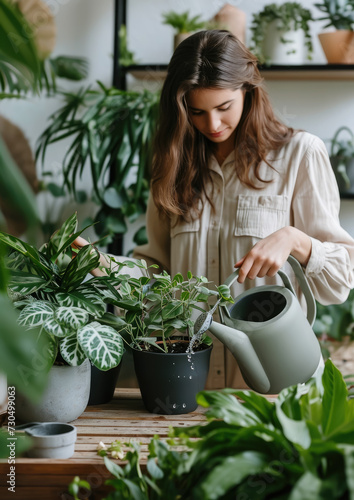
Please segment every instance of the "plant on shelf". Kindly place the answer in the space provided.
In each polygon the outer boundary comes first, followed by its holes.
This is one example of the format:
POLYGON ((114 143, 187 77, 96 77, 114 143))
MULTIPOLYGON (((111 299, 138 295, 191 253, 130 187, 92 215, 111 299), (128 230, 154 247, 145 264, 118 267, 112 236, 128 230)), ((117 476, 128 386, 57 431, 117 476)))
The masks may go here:
POLYGON ((352 497, 354 489, 352 479, 354 473, 353 450, 354 421, 353 417, 354 405, 342 376, 329 359, 325 365, 323 376, 283 390, 273 402, 253 392, 230 389, 218 391, 203 391, 197 395, 198 403, 207 409, 207 423, 202 425, 177 427, 171 429, 168 443, 155 436, 149 443, 146 469, 141 468, 141 448, 138 442, 124 443, 129 447, 124 459, 118 463, 105 456, 103 460, 112 477, 105 483, 112 488, 105 500, 120 498, 138 498, 142 500, 172 499, 197 500, 230 500, 238 498, 272 500, 294 499, 309 500, 332 498, 339 500, 352 497))
POLYGON ((124 311, 125 330, 132 348, 135 369, 145 406, 150 411, 156 413, 188 413, 196 408, 195 394, 204 388, 208 371, 211 347, 206 337, 200 338, 193 336, 194 330, 193 311, 205 311, 201 307, 202 303, 207 303, 210 297, 216 297, 223 303, 232 302, 229 287, 222 285, 213 290, 207 288, 209 284, 207 278, 194 276, 189 272, 186 280, 180 273, 172 277, 166 272, 149 277, 147 265, 144 261, 132 261, 118 262, 112 257, 112 266, 108 271, 108 276, 102 278, 102 285, 107 286, 116 297, 110 302, 124 311), (123 267, 131 268, 137 266, 141 269, 141 277, 134 277, 121 271, 123 267))
MULTIPOLYGON (((121 235, 127 231, 127 222, 132 222, 145 213, 149 189, 149 170, 152 139, 156 128, 159 99, 159 94, 146 91, 140 93, 107 88, 100 84, 100 90, 82 89, 76 94, 64 93, 65 104, 50 117, 50 123, 39 139, 36 156, 44 161, 48 146, 63 139, 71 138, 71 143, 62 161, 65 186, 77 199, 80 193, 76 183, 86 173, 85 166, 89 162, 93 194, 93 198, 99 207, 95 218, 98 222, 95 226, 95 231, 108 245, 116 234, 121 235)), ((136 234, 134 241, 138 244, 145 242, 144 230, 140 229, 136 234)))
POLYGON ((326 22, 324 28, 332 27, 336 31, 319 33, 318 36, 327 59, 328 63, 349 64, 354 64, 354 0, 323 0, 314 4, 323 14, 317 20, 326 22))
POLYGON ((282 64, 303 63, 305 58, 311 59, 313 50, 312 40, 310 32, 310 23, 313 19, 310 11, 297 2, 285 2, 281 4, 272 3, 264 6, 263 10, 253 15, 251 27, 252 36, 251 41, 251 49, 258 58, 261 63, 271 64, 282 64))
POLYGON ((341 126, 335 133, 330 142, 330 159, 337 181, 340 193, 343 194, 354 193, 354 135, 351 129, 345 126, 341 126), (343 140, 343 133, 350 137, 343 140))
POLYGON ((188 11, 180 13, 174 11, 170 11, 163 14, 163 23, 171 26, 175 29, 174 46, 174 50, 178 44, 193 33, 202 29, 206 29, 207 23, 201 20, 199 15, 194 16, 192 17, 188 11))

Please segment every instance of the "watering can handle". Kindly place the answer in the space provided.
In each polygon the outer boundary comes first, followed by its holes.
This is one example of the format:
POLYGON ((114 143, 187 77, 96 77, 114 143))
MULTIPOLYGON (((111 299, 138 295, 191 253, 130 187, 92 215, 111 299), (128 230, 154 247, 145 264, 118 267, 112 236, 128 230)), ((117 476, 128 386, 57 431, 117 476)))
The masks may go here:
MULTIPOLYGON (((311 326, 312 326, 315 320, 316 314, 316 305, 314 297, 310 288, 307 280, 304 274, 301 266, 299 262, 293 256, 289 255, 288 260, 300 285, 300 287, 305 297, 307 306, 307 319, 311 326)), ((285 287, 291 291, 295 295, 296 295, 293 287, 286 273, 280 269, 277 273, 278 273, 281 278, 283 282, 285 287)), ((229 287, 232 285, 237 278, 239 273, 238 269, 229 276, 226 280, 224 284, 229 287)))

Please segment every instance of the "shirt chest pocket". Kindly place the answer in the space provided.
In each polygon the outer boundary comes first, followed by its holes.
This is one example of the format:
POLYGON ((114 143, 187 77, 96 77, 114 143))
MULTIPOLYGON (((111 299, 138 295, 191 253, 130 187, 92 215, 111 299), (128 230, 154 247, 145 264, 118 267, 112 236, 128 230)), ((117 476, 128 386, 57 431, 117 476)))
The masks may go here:
POLYGON ((176 225, 172 220, 172 224, 170 230, 170 237, 173 238, 177 236, 177 235, 181 235, 185 234, 188 235, 191 233, 195 233, 199 231, 200 227, 200 219, 197 219, 190 222, 184 222, 186 221, 178 222, 176 225))
POLYGON ((234 236, 251 236, 263 238, 286 225, 287 201, 287 197, 280 195, 239 195, 237 198, 237 204, 235 225, 234 236))

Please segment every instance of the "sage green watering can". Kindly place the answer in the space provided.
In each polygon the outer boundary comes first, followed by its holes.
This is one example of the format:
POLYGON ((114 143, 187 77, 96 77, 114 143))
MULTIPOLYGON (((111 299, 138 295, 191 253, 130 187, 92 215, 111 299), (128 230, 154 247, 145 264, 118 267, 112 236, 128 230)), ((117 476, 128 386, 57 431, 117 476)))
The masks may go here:
MULTIPOLYGON (((277 271, 285 286, 273 285, 256 287, 240 294, 230 309, 225 306, 219 306, 220 317, 223 325, 212 320, 212 310, 199 316, 195 324, 194 331, 200 333, 209 330, 230 350, 236 359, 245 381, 250 388, 260 393, 276 394, 284 388, 294 384, 303 383, 310 379, 323 366, 320 345, 312 329, 316 314, 316 304, 306 278, 298 261, 290 255, 288 260, 298 280, 307 304, 307 319, 304 314, 287 274, 281 270, 277 271)), ((238 269, 224 283, 230 287, 238 276, 238 269)))

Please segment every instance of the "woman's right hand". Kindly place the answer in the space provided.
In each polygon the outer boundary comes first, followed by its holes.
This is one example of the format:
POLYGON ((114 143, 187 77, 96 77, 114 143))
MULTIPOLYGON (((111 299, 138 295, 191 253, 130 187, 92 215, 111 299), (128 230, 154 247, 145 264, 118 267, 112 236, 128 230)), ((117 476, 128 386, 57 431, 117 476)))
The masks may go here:
MULTIPOLYGON (((73 241, 71 245, 72 249, 79 250, 79 251, 84 247, 91 244, 88 241, 83 238, 79 236, 73 241)), ((96 268, 89 272, 94 276, 105 276, 107 275, 105 271, 100 269, 101 268, 96 268)), ((101 253, 99 253, 100 257, 100 266, 107 267, 107 263, 105 258, 104 257, 101 253)), ((76 254, 75 252, 72 252, 72 258, 75 258, 76 254)))

